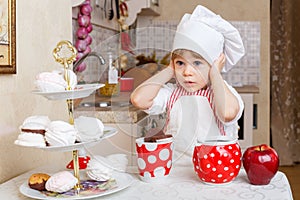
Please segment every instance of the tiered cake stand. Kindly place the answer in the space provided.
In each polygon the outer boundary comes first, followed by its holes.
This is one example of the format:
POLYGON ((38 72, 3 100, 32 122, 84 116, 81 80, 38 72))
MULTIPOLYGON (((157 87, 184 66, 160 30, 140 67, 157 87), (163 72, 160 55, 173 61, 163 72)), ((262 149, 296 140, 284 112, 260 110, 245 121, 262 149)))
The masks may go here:
MULTIPOLYGON (((67 104, 69 119, 69 123, 73 125, 74 123, 74 99, 87 97, 91 94, 96 90, 105 85, 103 84, 92 84, 80 85, 75 89, 71 89, 70 84, 70 77, 68 71, 70 67, 69 67, 74 61, 76 57, 77 51, 72 45, 69 41, 60 41, 57 45, 53 51, 53 55, 56 61, 64 66, 64 75, 68 85, 65 91, 59 92, 49 92, 33 91, 34 94, 41 95, 50 100, 66 100, 67 104)), ((103 136, 96 140, 85 142, 76 143, 71 145, 59 146, 35 147, 37 148, 50 151, 72 151, 73 158, 74 174, 78 181, 74 189, 78 195, 81 189, 79 167, 79 150, 90 147, 96 144, 102 140, 106 138, 110 137, 116 134, 117 130, 111 127, 105 127, 103 136)), ((28 192, 28 188, 24 188, 26 184, 21 186, 21 190, 26 195, 30 197, 34 197, 38 198, 40 195, 30 195, 32 192, 28 192)))
MULTIPOLYGON (((70 83, 70 76, 69 72, 71 64, 76 60, 76 57, 77 51, 69 41, 62 41, 58 43, 56 47, 53 51, 53 55, 56 61, 57 62, 63 65, 64 69, 64 77, 67 83, 67 87, 66 90, 62 96, 64 96, 63 100, 66 100, 67 104, 68 111, 69 117, 69 123, 74 126, 74 99, 77 98, 81 98, 85 96, 81 93, 82 97, 76 97, 76 93, 78 94, 80 90, 72 90, 70 83)), ((77 179, 78 179, 78 183, 75 185, 75 189, 79 195, 80 189, 80 181, 79 164, 78 159, 79 161, 79 153, 78 148, 74 148, 74 144, 70 149, 73 153, 73 158, 74 174, 77 179)), ((101 85, 95 85, 94 87, 90 87, 92 88, 92 92, 97 89, 101 87, 101 85)), ((90 95, 87 92, 86 95, 90 95)))

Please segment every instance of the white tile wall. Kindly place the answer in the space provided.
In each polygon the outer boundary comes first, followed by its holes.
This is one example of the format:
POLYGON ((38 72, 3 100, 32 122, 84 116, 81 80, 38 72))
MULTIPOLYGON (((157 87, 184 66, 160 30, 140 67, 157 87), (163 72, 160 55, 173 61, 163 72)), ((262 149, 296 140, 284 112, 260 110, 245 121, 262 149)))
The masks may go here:
POLYGON ((225 79, 232 85, 254 85, 258 86, 260 78, 260 71, 259 73, 260 67, 260 23, 251 21, 232 21, 231 23, 238 29, 241 35, 244 45, 246 52, 245 56, 242 58, 232 70, 225 74, 223 74, 224 79, 225 79))
MULTIPOLYGON (((231 85, 256 85, 258 86, 260 78, 259 74, 260 62, 260 23, 255 21, 230 21, 239 31, 243 40, 246 52, 246 54, 237 64, 233 69, 228 72, 223 74, 224 79, 231 85)), ((143 53, 147 56, 152 54, 155 50, 156 55, 159 60, 167 53, 169 53, 172 47, 173 39, 178 21, 170 21, 146 20, 144 18, 142 23, 138 22, 137 27, 139 27, 130 31, 131 38, 135 46, 135 50, 136 55, 143 53)), ((93 51, 101 52, 104 56, 108 45, 117 44, 118 39, 117 32, 94 25, 91 35, 93 39, 91 47, 93 51)), ((101 66, 99 64, 97 60, 94 59, 88 62, 88 69, 78 75, 87 82, 94 82, 99 80, 101 66)), ((74 20, 73 26, 75 31, 78 28, 74 20)), ((118 49, 118 46, 112 46, 112 49, 118 49)))

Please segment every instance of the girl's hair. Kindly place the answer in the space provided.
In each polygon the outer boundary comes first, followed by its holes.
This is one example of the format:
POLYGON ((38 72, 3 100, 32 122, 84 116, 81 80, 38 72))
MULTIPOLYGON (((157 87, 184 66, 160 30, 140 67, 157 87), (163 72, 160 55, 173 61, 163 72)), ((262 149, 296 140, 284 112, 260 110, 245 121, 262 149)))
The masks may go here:
POLYGON ((204 59, 202 56, 195 52, 190 50, 184 49, 177 49, 173 51, 171 55, 171 60, 173 60, 179 56, 183 56, 184 52, 188 52, 187 51, 191 53, 193 57, 201 59, 204 59))

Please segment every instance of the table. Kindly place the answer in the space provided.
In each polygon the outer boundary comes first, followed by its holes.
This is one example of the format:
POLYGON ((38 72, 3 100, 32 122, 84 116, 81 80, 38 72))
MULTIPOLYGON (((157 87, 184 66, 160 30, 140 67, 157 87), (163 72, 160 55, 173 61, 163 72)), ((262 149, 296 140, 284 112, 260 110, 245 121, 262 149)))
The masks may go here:
MULTIPOLYGON (((178 167, 173 168, 169 177, 166 178, 163 182, 157 183, 146 183, 139 180, 137 176, 133 174, 133 181, 130 187, 115 193, 92 199, 107 200, 153 200, 158 199, 169 200, 174 200, 178 199, 183 200, 194 200, 198 199, 213 200, 240 200, 244 199, 255 200, 291 200, 293 199, 290 186, 287 178, 284 173, 279 171, 269 184, 264 186, 257 186, 249 184, 245 171, 242 168, 237 178, 232 182, 226 185, 209 185, 201 183, 191 167, 178 167)), ((54 172, 57 170, 50 166, 47 166, 27 172, 0 185, 0 199, 19 200, 30 200, 31 198, 26 197, 19 192, 20 185, 24 183, 33 172, 54 172)))

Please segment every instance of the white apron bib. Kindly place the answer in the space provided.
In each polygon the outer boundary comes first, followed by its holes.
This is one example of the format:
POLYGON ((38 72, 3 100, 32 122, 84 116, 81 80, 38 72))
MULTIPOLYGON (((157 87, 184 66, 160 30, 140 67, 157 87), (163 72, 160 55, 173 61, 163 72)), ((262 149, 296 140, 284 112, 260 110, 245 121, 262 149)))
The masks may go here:
POLYGON ((211 100, 212 102, 212 95, 210 89, 202 90, 193 93, 187 92, 182 88, 180 87, 175 89, 170 98, 167 105, 167 123, 165 129, 166 134, 172 134, 174 138, 174 158, 173 160, 174 164, 181 164, 183 165, 192 163, 192 156, 194 147, 198 141, 202 142, 211 138, 215 138, 216 136, 225 135, 224 128, 223 126, 214 115, 211 100))

